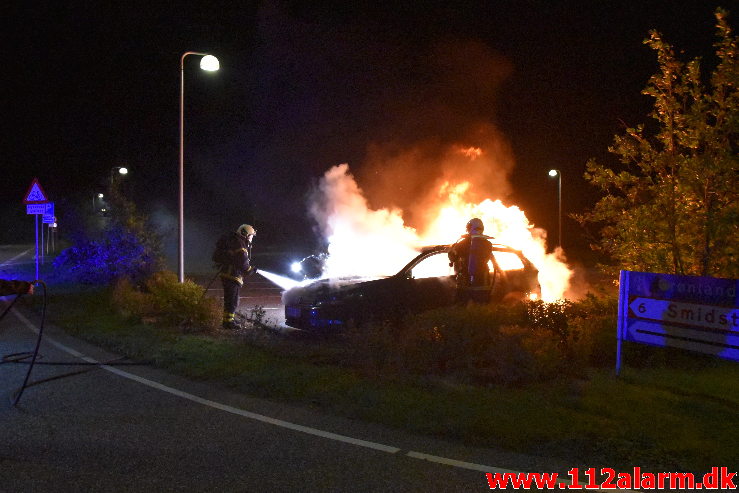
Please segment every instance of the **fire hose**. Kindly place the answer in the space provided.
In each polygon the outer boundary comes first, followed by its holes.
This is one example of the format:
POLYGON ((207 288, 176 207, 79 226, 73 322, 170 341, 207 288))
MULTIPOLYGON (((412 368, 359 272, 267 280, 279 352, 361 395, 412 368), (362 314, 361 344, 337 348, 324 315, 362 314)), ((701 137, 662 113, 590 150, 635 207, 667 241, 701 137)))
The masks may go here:
POLYGON ((202 293, 199 301, 203 302, 202 301, 213 283, 220 273, 220 271, 216 271, 215 275, 212 278, 202 293))
MULTIPOLYGON (((38 333, 33 351, 15 353, 4 355, 0 361, 0 364, 27 364, 28 368, 23 383, 20 388, 11 394, 10 398, 13 406, 17 406, 26 388, 46 382, 84 373, 105 366, 138 366, 148 364, 143 362, 121 362, 123 357, 103 362, 54 361, 38 361, 40 348, 43 337, 48 299, 47 286, 42 280, 35 280, 31 283, 43 287, 43 297, 41 317, 38 333), (29 382, 34 365, 65 366, 82 366, 91 367, 86 369, 62 374, 40 380, 29 382)), ((23 294, 18 294, 0 315, 0 322, 23 294)))

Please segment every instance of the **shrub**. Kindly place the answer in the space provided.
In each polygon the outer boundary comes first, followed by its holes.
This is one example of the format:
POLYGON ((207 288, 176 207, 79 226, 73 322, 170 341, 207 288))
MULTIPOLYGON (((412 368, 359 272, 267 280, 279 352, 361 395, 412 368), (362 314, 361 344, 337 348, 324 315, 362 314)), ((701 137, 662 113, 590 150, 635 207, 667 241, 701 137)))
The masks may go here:
POLYGON ((110 227, 101 239, 79 239, 77 243, 61 252, 54 262, 54 268, 58 271, 65 273, 74 280, 86 284, 110 284, 121 278, 129 278, 135 281, 143 279, 157 270, 161 263, 160 255, 136 235, 119 225, 110 227))
POLYGON ((121 314, 127 317, 133 317, 141 319, 154 315, 154 308, 147 294, 135 288, 129 279, 122 277, 114 286, 112 296, 112 300, 113 304, 121 314))
POLYGON ((596 296, 589 293, 583 300, 575 302, 566 300, 550 303, 540 301, 527 303, 527 324, 537 331, 543 331, 555 337, 565 359, 562 369, 577 373, 588 365, 605 366, 612 364, 614 360, 617 320, 618 299, 614 296, 596 296))
POLYGON ((555 303, 530 302, 513 306, 478 306, 442 308, 406 318, 402 323, 383 323, 350 331, 351 364, 372 371, 405 372, 413 374, 447 375, 480 383, 518 384, 554 378, 562 374, 580 374, 591 364, 601 365, 612 362, 615 345, 616 300, 591 297, 579 302, 564 301, 555 303))
POLYGON ((456 307, 437 309, 418 315, 408 317, 400 323, 382 323, 351 331, 349 337, 350 347, 354 349, 350 356, 350 363, 366 370, 381 372, 402 372, 427 375, 451 375, 461 379, 489 382, 515 383, 527 378, 531 367, 530 356, 522 347, 520 341, 524 332, 513 328, 512 320, 521 314, 500 308, 471 306, 467 308, 456 307))
POLYGON ((569 328, 567 342, 573 361, 581 366, 607 367, 615 365, 615 358, 618 300, 617 296, 595 296, 589 293, 584 300, 577 302, 577 306, 568 323, 569 328))
POLYGON ((219 325, 221 320, 221 308, 217 301, 211 298, 206 298, 202 287, 191 281, 187 280, 183 283, 179 283, 175 274, 168 271, 162 271, 154 274, 146 281, 142 289, 136 289, 130 281, 123 279, 116 284, 113 297, 114 303, 123 313, 160 326, 175 327, 187 332, 202 330, 213 329, 219 325))

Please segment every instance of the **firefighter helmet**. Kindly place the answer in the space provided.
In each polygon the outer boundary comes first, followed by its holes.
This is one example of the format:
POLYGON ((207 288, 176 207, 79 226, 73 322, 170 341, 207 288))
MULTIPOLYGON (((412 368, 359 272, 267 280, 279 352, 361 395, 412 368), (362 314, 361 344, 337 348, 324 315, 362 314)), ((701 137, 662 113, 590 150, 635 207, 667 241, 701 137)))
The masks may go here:
POLYGON ((245 237, 255 236, 256 235, 256 231, 251 225, 247 224, 243 224, 237 229, 237 233, 242 236, 245 237))
POLYGON ((484 226, 482 220, 478 218, 474 218, 467 222, 466 229, 467 233, 476 233, 481 234, 484 230, 484 226))

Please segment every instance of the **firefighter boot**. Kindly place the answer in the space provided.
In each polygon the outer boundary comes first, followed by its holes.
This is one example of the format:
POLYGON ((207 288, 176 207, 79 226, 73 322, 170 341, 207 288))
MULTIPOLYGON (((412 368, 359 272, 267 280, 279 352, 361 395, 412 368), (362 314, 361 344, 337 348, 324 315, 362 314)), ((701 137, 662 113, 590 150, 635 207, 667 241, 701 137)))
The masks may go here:
POLYGON ((223 329, 228 330, 235 330, 241 328, 235 320, 235 313, 224 312, 222 326, 223 329))

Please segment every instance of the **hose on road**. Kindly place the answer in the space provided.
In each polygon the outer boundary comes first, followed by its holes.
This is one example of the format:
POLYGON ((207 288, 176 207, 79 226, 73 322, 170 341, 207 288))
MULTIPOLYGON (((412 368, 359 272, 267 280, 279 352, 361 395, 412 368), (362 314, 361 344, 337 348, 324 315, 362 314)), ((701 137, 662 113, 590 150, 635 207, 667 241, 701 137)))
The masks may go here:
MULTIPOLYGON (((137 366, 149 364, 145 362, 124 362, 119 358, 105 362, 53 361, 38 361, 40 347, 43 336, 48 298, 47 287, 43 280, 34 280, 32 284, 42 286, 43 292, 42 313, 36 343, 33 351, 8 354, 2 357, 0 364, 12 363, 17 364, 28 364, 28 369, 21 387, 10 395, 13 406, 17 406, 26 388, 43 383, 88 372, 103 366, 137 366), (66 366, 87 366, 91 368, 58 375, 29 383, 31 373, 35 365, 66 366)), ((22 295, 17 295, 7 307, 0 316, 0 322, 17 301, 22 295)))

